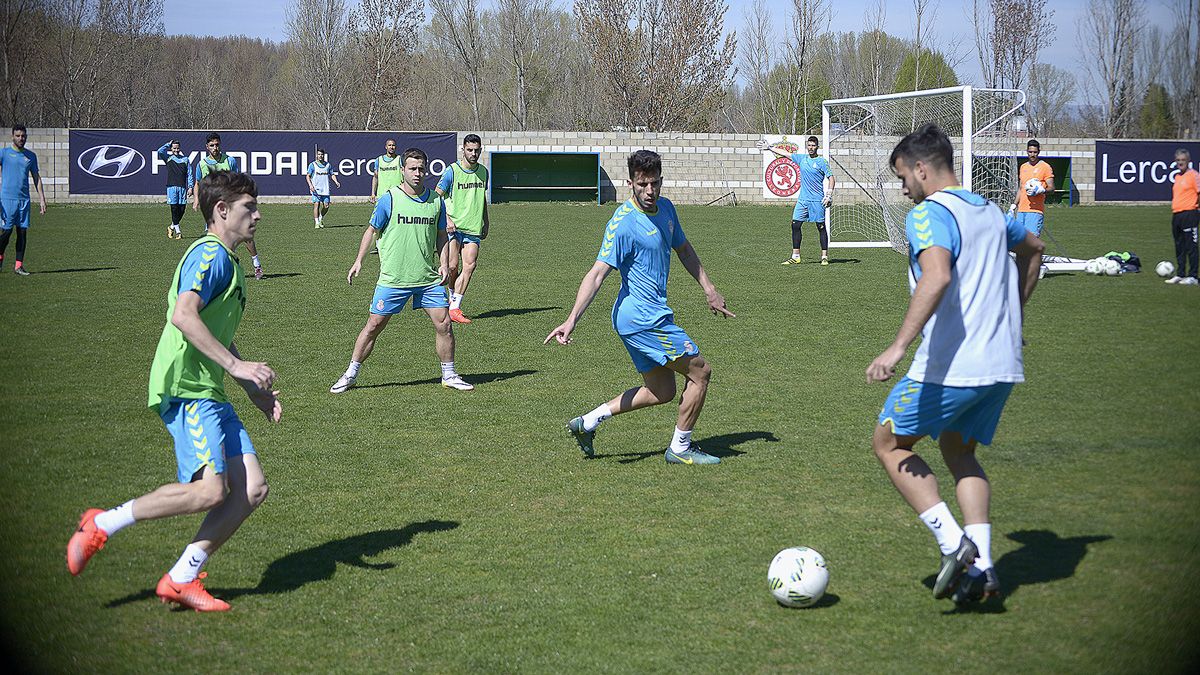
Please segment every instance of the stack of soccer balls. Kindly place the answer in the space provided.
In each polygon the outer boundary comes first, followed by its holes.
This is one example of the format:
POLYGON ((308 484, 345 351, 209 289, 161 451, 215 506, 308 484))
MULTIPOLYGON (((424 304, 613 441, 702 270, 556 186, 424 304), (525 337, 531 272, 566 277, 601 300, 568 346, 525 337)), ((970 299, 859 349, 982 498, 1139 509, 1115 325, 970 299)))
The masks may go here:
POLYGON ((1176 269, 1175 266, 1172 262, 1164 260, 1158 263, 1155 268, 1156 273, 1161 277, 1166 278, 1173 277, 1176 269))
POLYGON ((1105 257, 1099 257, 1087 261, 1084 268, 1086 273, 1096 275, 1118 276, 1122 273, 1121 266, 1119 262, 1113 259, 1105 257))
POLYGON ((768 581, 770 590, 774 598, 783 606, 799 608, 811 607, 819 601, 825 592, 829 579, 829 574, 824 558, 817 551, 804 547, 792 547, 781 551, 773 558, 768 571, 768 581))

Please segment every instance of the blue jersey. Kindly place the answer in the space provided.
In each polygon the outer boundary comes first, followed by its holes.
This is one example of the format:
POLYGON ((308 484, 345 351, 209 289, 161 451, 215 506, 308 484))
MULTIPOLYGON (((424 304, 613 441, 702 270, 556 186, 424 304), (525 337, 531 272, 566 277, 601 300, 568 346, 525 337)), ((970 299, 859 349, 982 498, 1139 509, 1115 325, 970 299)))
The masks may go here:
POLYGON ((227 290, 234 274, 234 267, 231 257, 222 251, 219 243, 213 241, 194 247, 185 259, 180 270, 178 292, 193 291, 199 295, 203 306, 227 290))
POLYGON ((30 196, 29 179, 30 175, 39 174, 36 154, 27 149, 18 150, 10 146, 0 150, 0 197, 6 200, 23 199, 28 200, 30 196))
POLYGON ((606 226, 597 260, 620 270, 622 282, 612 313, 613 327, 619 335, 628 335, 654 327, 662 321, 673 317, 673 313, 666 303, 667 284, 672 250, 683 246, 687 241, 672 203, 663 197, 657 201, 657 212, 650 214, 642 212, 634 199, 630 199, 618 208, 606 226))
POLYGON ((185 154, 174 155, 169 152, 170 142, 163 144, 157 151, 157 155, 167 168, 167 186, 192 188, 194 183, 193 175, 189 170, 189 159, 185 154))
POLYGON ((790 159, 800 168, 801 182, 801 189, 798 194, 797 201, 822 201, 824 196, 824 179, 831 175, 827 160, 822 157, 811 157, 807 154, 791 154, 790 159))

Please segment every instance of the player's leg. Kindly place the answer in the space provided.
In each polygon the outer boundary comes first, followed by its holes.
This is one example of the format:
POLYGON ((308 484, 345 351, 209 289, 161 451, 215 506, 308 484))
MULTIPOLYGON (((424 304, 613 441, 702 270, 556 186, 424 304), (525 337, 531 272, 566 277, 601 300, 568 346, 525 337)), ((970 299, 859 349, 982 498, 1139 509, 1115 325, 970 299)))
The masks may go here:
POLYGON ((0 200, 0 266, 2 266, 3 260, 13 231, 13 227, 11 221, 10 209, 13 203, 8 200, 0 200))
POLYGON ((354 386, 362 365, 372 352, 378 337, 383 331, 393 315, 403 309, 409 295, 401 293, 402 289, 392 289, 378 285, 367 321, 357 337, 352 353, 352 357, 346 370, 330 389, 330 393, 342 393, 354 386))
POLYGON ((1195 284, 1197 279, 1200 275, 1200 211, 1193 210, 1182 214, 1186 217, 1183 226, 1184 257, 1189 264, 1188 268, 1180 267, 1180 275, 1193 280, 1189 284, 1195 284), (1184 274, 1184 268, 1190 271, 1184 274))
POLYGON ((829 239, 828 232, 825 221, 825 211, 824 204, 820 201, 815 201, 809 205, 809 217, 816 226, 818 230, 820 246, 820 261, 821 265, 828 265, 828 257, 829 239))
POLYGON ((631 388, 609 401, 601 404, 594 409, 578 417, 572 418, 567 424, 567 429, 574 437, 582 452, 588 457, 594 456, 594 439, 597 428, 604 421, 616 415, 647 407, 667 403, 673 400, 676 392, 675 372, 644 357, 634 356, 634 363, 643 378, 643 385, 631 388))
POLYGON ((331 206, 331 197, 327 196, 324 196, 320 205, 320 215, 319 219, 322 227, 323 227, 323 219, 327 214, 331 206))
POLYGON ((792 244, 792 250, 791 257, 781 264, 788 265, 799 264, 800 260, 800 251, 802 240, 802 225, 807 216, 807 208, 803 202, 797 201, 793 210, 791 222, 792 244))
POLYGON ((457 232, 448 236, 448 241, 446 245, 443 249, 443 257, 442 264, 446 267, 447 274, 445 282, 445 286, 448 292, 454 289, 458 278, 460 266, 461 243, 457 232))
POLYGON ((459 323, 470 323, 470 319, 464 315, 461 309, 461 304, 477 263, 480 246, 478 242, 465 240, 461 245, 461 267, 450 295, 450 308, 449 315, 452 321, 459 323))
POLYGON ((452 330, 452 322, 449 317, 447 293, 445 287, 438 285, 432 285, 421 289, 414 297, 414 308, 423 308, 433 325, 435 333, 435 347, 440 363, 442 386, 461 391, 471 391, 475 387, 463 379, 456 371, 454 362, 455 354, 455 340, 452 330))
POLYGON ((16 233, 14 273, 23 276, 28 276, 29 272, 24 265, 24 259, 29 225, 30 205, 30 200, 19 200, 14 222, 16 233))
POLYGON ((711 367, 703 357, 698 354, 693 356, 685 356, 668 363, 667 367, 683 375, 685 380, 677 421, 670 445, 664 454, 668 463, 699 464, 719 464, 719 458, 705 453, 692 443, 692 435, 694 427, 703 408, 711 378, 711 367))
POLYGON ((319 196, 315 193, 313 193, 312 197, 314 225, 315 228, 319 228, 322 226, 321 221, 321 201, 319 196))

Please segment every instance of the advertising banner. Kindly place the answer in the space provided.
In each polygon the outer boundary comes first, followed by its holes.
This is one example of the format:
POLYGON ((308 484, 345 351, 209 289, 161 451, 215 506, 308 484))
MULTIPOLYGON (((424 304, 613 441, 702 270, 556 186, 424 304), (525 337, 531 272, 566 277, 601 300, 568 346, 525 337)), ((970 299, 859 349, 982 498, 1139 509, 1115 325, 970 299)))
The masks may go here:
POLYGON ((1178 171, 1174 165, 1174 152, 1180 148, 1188 149, 1191 156, 1190 168, 1195 168, 1200 157, 1200 142, 1192 141, 1095 141, 1096 178, 1095 185, 1095 201, 1171 201, 1172 187, 1178 171))
MULTIPOLYGON (((335 132, 293 131, 220 131, 222 151, 238 159, 242 171, 254 177, 260 195, 309 195, 305 174, 309 163, 315 159, 315 149, 321 147, 337 173, 342 187, 331 186, 333 196, 365 196, 369 193, 377 156, 384 154, 385 140, 395 139, 398 154, 411 147, 421 148, 428 156, 430 174, 425 183, 432 188, 447 166, 457 159, 457 139, 455 133, 407 133, 375 131, 335 132)), ((198 159, 204 155, 207 131, 139 130, 70 130, 69 192, 75 194, 159 195, 165 193, 166 175, 164 164, 155 151, 169 140, 180 140, 182 152, 188 156, 193 174, 198 159)))
MULTIPOLYGON (((762 153, 762 197, 795 200, 801 186, 799 167, 788 158, 782 157, 765 149, 762 153)), ((808 136, 796 135, 766 135, 762 137, 774 148, 786 154, 806 154, 805 143, 808 136)))

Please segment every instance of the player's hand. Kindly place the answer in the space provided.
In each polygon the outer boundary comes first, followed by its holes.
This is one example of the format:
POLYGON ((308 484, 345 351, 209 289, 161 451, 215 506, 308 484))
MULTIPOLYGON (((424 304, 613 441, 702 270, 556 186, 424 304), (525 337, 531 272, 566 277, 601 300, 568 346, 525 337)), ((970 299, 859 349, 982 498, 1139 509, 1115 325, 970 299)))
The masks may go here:
POLYGON ((487 238, 489 230, 489 223, 485 222, 482 228, 480 235, 480 239, 483 240, 487 238))
POLYGON ((41 215, 45 215, 47 206, 45 201, 41 201, 40 203, 40 207, 39 212, 41 215))
POLYGON ((228 371, 230 375, 243 384, 243 386, 250 385, 260 390, 269 390, 276 378, 276 373, 264 362, 251 362, 238 359, 228 371))
POLYGON ((259 389, 252 391, 248 391, 248 396, 255 406, 261 410, 271 422, 279 422, 281 418, 282 407, 279 398, 279 391, 275 390, 259 389))
POLYGON ((867 382, 882 382, 887 380, 895 375, 895 369, 896 365, 904 355, 904 351, 894 346, 892 346, 879 355, 868 367, 866 371, 867 382))
POLYGON ((829 196, 825 196, 822 202, 824 207, 830 207, 832 204, 832 197, 830 194, 829 196))
POLYGON ((375 195, 370 195, 369 194, 368 199, 370 203, 375 204, 377 200, 375 195))
POLYGON ((444 285, 449 277, 448 269, 445 265, 441 265, 438 270, 439 278, 438 285, 444 285))
POLYGON ((727 317, 736 318, 736 315, 727 309, 726 302, 723 296, 718 292, 714 290, 711 294, 707 294, 707 300, 709 308, 714 315, 727 317))
POLYGON ((361 261, 356 260, 348 272, 347 277, 348 285, 352 285, 353 279, 357 277, 361 270, 361 261))
POLYGON ((569 344, 573 341, 570 336, 573 331, 575 325, 570 321, 566 321, 551 331, 544 341, 544 345, 549 343, 552 339, 556 340, 559 344, 565 345, 569 344))
POLYGON ((453 234, 457 231, 456 226, 453 221, 448 218, 447 217, 446 230, 447 235, 453 234))
POLYGON ((764 151, 768 150, 770 147, 770 143, 765 140, 760 140, 756 142, 756 146, 759 150, 764 151))

